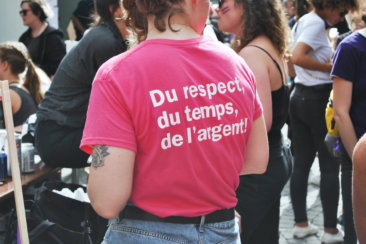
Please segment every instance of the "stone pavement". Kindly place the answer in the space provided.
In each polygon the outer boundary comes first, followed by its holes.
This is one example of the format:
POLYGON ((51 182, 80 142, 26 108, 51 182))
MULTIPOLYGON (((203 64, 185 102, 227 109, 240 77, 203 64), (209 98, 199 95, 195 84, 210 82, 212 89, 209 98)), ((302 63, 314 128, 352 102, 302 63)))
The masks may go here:
MULTIPOLYGON (((302 239, 297 239, 293 238, 292 234, 292 230, 294 225, 294 217, 291 202, 290 196, 289 183, 288 182, 282 193, 280 211, 280 244, 319 244, 321 243, 320 239, 322 235, 323 231, 323 217, 319 191, 319 186, 311 182, 316 182, 320 175, 318 160, 316 159, 312 167, 309 178, 307 201, 308 215, 309 221, 319 228, 319 231, 317 235, 312 236, 302 239)), ((342 203, 340 198, 338 209, 339 214, 342 208, 342 203)), ((338 225, 338 229, 342 229, 340 225, 338 225)))

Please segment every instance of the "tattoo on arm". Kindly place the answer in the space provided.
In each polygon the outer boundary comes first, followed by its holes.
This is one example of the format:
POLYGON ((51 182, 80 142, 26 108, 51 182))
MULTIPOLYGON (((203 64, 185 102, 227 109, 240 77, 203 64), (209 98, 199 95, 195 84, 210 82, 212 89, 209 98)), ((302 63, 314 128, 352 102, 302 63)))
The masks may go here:
POLYGON ((95 170, 96 169, 104 166, 104 158, 110 154, 108 151, 108 147, 104 145, 97 145, 99 146, 94 146, 93 150, 92 163, 91 163, 95 170))

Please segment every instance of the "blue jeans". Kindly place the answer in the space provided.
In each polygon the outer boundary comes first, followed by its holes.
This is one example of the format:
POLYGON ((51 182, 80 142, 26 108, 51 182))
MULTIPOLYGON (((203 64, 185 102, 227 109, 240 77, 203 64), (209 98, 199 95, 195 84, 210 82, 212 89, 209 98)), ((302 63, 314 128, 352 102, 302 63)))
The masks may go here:
POLYGON ((239 229, 238 225, 234 219, 229 221, 199 225, 189 224, 176 224, 157 222, 128 219, 124 219, 120 220, 118 218, 110 220, 109 228, 106 233, 102 244, 147 244, 175 243, 188 244, 201 244, 205 243, 210 244, 218 243, 223 244, 240 244, 239 229))

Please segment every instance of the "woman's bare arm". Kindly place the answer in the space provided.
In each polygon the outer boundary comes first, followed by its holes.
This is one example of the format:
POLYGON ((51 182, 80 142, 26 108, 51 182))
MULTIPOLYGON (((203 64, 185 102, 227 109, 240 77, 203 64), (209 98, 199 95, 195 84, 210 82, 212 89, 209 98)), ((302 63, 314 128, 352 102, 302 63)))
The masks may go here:
POLYGON ((338 127, 342 141, 348 153, 349 157, 352 157, 353 150, 356 144, 357 140, 355 130, 349 114, 350 106, 351 108, 352 92, 352 82, 343 79, 335 76, 334 81, 333 88, 334 118, 338 127))
POLYGON ((93 149, 92 162, 90 169, 87 191, 92 205, 96 212, 101 216, 108 219, 115 218, 125 206, 130 196, 132 189, 133 174, 135 158, 135 152, 127 149, 106 146, 104 145, 94 145, 93 149))

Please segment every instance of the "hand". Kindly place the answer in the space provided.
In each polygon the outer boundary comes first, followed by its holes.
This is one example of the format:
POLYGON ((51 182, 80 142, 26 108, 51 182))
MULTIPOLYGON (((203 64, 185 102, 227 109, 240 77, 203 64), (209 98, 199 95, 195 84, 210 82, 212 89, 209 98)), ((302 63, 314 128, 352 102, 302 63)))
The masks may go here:
POLYGON ((239 233, 241 234, 242 233, 241 222, 241 216, 235 209, 235 219, 237 220, 239 227, 239 233))

